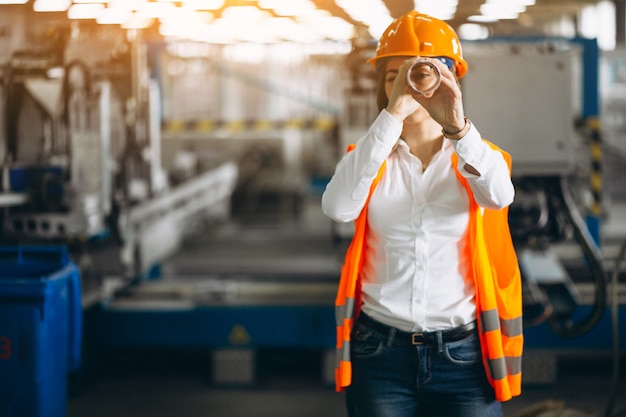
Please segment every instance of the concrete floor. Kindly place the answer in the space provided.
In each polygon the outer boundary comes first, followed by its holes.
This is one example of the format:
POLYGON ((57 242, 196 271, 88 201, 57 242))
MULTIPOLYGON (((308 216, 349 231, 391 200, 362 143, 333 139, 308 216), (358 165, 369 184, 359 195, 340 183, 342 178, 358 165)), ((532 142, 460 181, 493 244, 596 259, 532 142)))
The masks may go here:
MULTIPOLYGON (((276 358, 282 353, 268 352, 257 357, 257 374, 251 386, 222 386, 212 381, 209 353, 201 351, 161 350, 127 350, 107 351, 100 359, 100 366, 84 383, 74 384, 68 403, 68 417, 176 417, 180 416, 199 417, 264 417, 345 417, 343 394, 335 393, 332 387, 322 381, 320 358, 314 354, 283 352, 287 359, 276 358)), ((611 392, 612 364, 609 351, 598 356, 584 352, 559 359, 556 380, 548 384, 525 386, 523 395, 502 405, 506 417, 537 416, 541 413, 525 413, 534 407, 552 404, 560 407, 558 412, 540 414, 544 417, 578 416, 617 417, 617 411, 626 409, 626 357, 622 354, 621 378, 619 382, 617 399, 612 416, 604 415, 611 392)), ((330 224, 325 222, 317 204, 304 206, 304 213, 299 220, 292 219, 288 213, 282 213, 284 228, 297 234, 309 236, 327 235, 331 230, 330 224)), ((603 235, 610 243, 608 252, 615 253, 615 243, 626 235, 626 205, 616 205, 603 228, 603 235)), ((225 232, 230 236, 241 232, 247 225, 240 225, 225 232)), ((568 247, 559 248, 560 254, 567 254, 568 247)))
MULTIPOLYGON (((169 353, 143 354, 142 358, 127 352, 127 357, 120 353, 95 382, 68 400, 68 417, 176 417, 180 416, 199 417, 345 417, 344 397, 320 381, 312 370, 297 372, 283 369, 261 377, 251 387, 221 387, 211 383, 202 365, 202 355, 198 353, 174 356, 169 353)), ((549 404, 560 406, 561 413, 545 414, 541 416, 603 417, 611 391, 611 363, 605 359, 595 360, 573 357, 561 363, 558 381, 552 385, 525 387, 521 396, 503 404, 505 417, 538 416, 538 413, 525 414, 528 410, 549 404)), ((623 367, 618 389, 619 393, 612 416, 617 416, 617 412, 626 410, 626 374, 623 367)))

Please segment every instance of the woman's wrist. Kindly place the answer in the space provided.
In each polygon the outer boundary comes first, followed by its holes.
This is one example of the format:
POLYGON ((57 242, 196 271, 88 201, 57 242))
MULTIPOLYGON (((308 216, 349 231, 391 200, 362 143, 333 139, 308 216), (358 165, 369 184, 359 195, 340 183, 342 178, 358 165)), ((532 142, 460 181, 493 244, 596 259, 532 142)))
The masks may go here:
POLYGON ((393 109, 388 106, 385 109, 388 113, 401 123, 403 123, 404 119, 404 117, 400 112, 395 109, 393 109))
POLYGON ((470 130, 471 124, 470 120, 466 117, 464 117, 464 124, 462 128, 461 129, 449 131, 445 129, 442 129, 442 134, 447 138, 451 140, 458 140, 464 137, 469 131, 470 130))

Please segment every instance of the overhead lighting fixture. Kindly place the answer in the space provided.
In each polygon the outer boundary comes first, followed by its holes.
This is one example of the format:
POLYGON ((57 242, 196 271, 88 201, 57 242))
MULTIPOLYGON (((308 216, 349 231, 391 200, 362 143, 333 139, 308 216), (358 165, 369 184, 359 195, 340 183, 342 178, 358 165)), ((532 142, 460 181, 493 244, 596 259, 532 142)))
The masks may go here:
POLYGON ((176 7, 173 3, 165 2, 146 2, 139 6, 137 12, 144 18, 163 18, 169 15, 176 7))
POLYGON ((489 30, 486 26, 478 24, 472 23, 466 23, 459 26, 457 30, 459 37, 464 40, 478 40, 485 39, 489 37, 489 30))
POLYGON ((468 22, 479 23, 494 23, 498 21, 499 20, 498 18, 493 16, 477 15, 472 15, 467 18, 468 22))
POLYGON ((527 0, 487 0, 484 4, 480 6, 481 15, 500 20, 514 19, 518 18, 519 14, 525 12, 526 7, 524 3, 527 0))
POLYGON ((272 19, 272 24, 273 26, 275 21, 278 21, 273 34, 276 39, 300 43, 314 43, 322 40, 323 36, 305 24, 299 23, 290 18, 284 17, 277 19, 272 19))
POLYGON ((76 20, 85 19, 96 19, 100 14, 104 8, 104 4, 100 3, 78 3, 73 5, 72 5, 68 11, 68 18, 76 20))
POLYGON ((67 11, 71 5, 71 0, 36 0, 34 4, 33 8, 35 12, 60 12, 67 11))
POLYGON ((455 16, 458 5, 458 0, 414 0, 414 9, 442 20, 450 20, 455 16))
POLYGON ((109 3, 108 8, 112 8, 130 11, 136 11, 138 10, 147 3, 147 0, 111 0, 109 3))
POLYGON ((124 22, 120 26, 124 29, 144 29, 149 27, 153 24, 154 20, 153 18, 143 16, 139 13, 131 13, 129 18, 124 22))
POLYGON ((0 5, 21 4, 25 4, 30 0, 0 0, 0 5))
POLYGON ((98 24, 117 24, 121 25, 128 21, 131 17, 131 11, 118 8, 104 8, 96 20, 98 24))
POLYGON ((277 16, 303 16, 316 10, 316 5, 309 0, 293 0, 289 1, 279 0, 259 0, 258 4, 261 9, 272 9, 277 16))
POLYGON ((231 6, 224 9, 221 15, 222 19, 226 19, 242 23, 252 23, 257 22, 271 15, 267 11, 263 11, 258 8, 254 6, 231 6))
POLYGON ((335 0, 336 4, 340 7, 354 20, 363 23, 368 29, 368 31, 373 38, 379 39, 384 31, 393 20, 386 5, 380 0, 335 0))
POLYGON ((218 10, 224 6, 224 0, 184 0, 181 7, 196 10, 218 10))
MULTIPOLYGON (((216 18, 208 11, 198 12, 199 8, 204 10, 222 5, 224 1, 201 0, 180 2, 181 6, 159 19, 161 23, 158 30, 164 37, 216 44, 227 44, 242 43, 265 44, 288 42, 311 44, 319 43, 327 39, 342 41, 353 38, 354 26, 343 19, 331 16, 327 11, 318 10, 312 0, 252 0, 248 3, 242 0, 235 6, 226 7, 220 14, 220 18, 216 18), (191 15, 198 16, 199 12, 208 15, 209 19, 192 20, 191 15), (180 15, 182 11, 189 12, 186 16, 180 15)), ((143 14, 141 8, 137 14, 143 14)))
POLYGON ((209 12, 204 11, 200 12, 192 9, 177 7, 172 13, 165 17, 160 19, 159 32, 165 37, 183 39, 202 40, 198 39, 207 29, 210 23, 214 21, 214 16, 209 12))
POLYGON ((163 35, 215 44, 273 44, 287 41, 308 44, 319 42, 325 40, 325 35, 305 22, 287 17, 273 17, 270 13, 258 9, 254 12, 237 8, 224 14, 209 24, 198 25, 195 30, 190 30, 189 24, 177 26, 168 21, 162 23, 160 30, 163 35))
POLYGON ((307 26, 325 38, 337 41, 346 41, 353 38, 355 29, 354 26, 343 19, 335 16, 331 16, 328 12, 320 10, 315 13, 311 13, 304 16, 298 16, 297 21, 307 26))
POLYGON ((213 20, 213 15, 207 12, 198 12, 194 10, 181 7, 176 7, 166 16, 165 16, 160 19, 162 23, 168 23, 184 25, 189 25, 193 26, 199 23, 207 23, 213 20))

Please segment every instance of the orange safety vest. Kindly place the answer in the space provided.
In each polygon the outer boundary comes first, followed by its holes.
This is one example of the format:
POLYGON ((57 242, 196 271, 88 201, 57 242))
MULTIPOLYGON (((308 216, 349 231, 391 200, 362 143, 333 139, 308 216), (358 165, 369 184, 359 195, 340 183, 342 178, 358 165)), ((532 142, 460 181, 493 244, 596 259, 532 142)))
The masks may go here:
MULTIPOLYGON (((457 169, 458 156, 453 153, 452 164, 458 179, 465 187, 470 197, 470 213, 467 237, 466 254, 471 261, 473 267, 470 273, 475 283, 478 328, 483 362, 488 379, 494 390, 497 401, 506 401, 521 394, 521 360, 523 347, 522 318, 522 289, 520 272, 508 225, 508 208, 498 210, 482 209, 476 202, 468 182, 457 169)), ((360 272, 364 263, 367 226, 367 215, 369 200, 386 167, 384 162, 370 188, 369 196, 361 213, 354 223, 355 228, 352 240, 347 250, 336 297, 337 355, 335 378, 337 391, 343 391, 352 383, 352 369, 350 359, 350 337, 354 322, 358 316, 361 302, 360 285, 360 272)), ((511 158, 509 154, 486 141, 494 149, 501 152, 511 171, 511 158)), ((354 149, 354 145, 350 145, 348 150, 354 149)))

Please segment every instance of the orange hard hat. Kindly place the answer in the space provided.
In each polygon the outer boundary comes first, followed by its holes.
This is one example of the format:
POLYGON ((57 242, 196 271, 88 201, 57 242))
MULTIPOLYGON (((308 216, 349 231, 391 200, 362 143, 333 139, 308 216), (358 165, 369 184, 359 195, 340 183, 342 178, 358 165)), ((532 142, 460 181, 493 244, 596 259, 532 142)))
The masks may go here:
POLYGON ((411 11, 395 19, 382 34, 374 57, 368 60, 376 70, 376 60, 386 57, 406 56, 439 57, 447 57, 453 60, 458 79, 466 74, 468 66, 462 55, 461 44, 455 31, 444 21, 415 11, 411 11))

